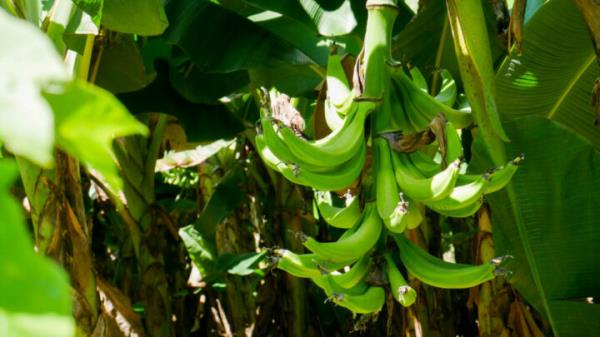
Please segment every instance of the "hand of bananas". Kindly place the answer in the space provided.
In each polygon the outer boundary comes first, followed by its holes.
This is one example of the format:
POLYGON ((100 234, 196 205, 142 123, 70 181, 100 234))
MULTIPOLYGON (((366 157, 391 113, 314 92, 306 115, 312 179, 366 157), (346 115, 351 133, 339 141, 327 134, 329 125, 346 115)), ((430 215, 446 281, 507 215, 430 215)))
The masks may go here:
POLYGON ((367 28, 362 55, 357 59, 354 87, 350 87, 339 57, 335 52, 329 57, 326 81, 328 90, 325 106, 325 120, 332 133, 319 140, 306 140, 289 119, 282 117, 282 110, 296 112, 291 101, 274 91, 264 94, 260 121, 261 131, 256 137, 256 148, 266 164, 294 183, 311 187, 315 190, 315 202, 323 219, 332 226, 347 230, 336 242, 320 242, 310 237, 303 237, 304 245, 312 254, 296 254, 286 250, 275 250, 274 257, 278 268, 298 277, 309 278, 326 292, 331 301, 356 313, 378 312, 383 306, 387 288, 401 305, 408 306, 415 302, 416 293, 406 280, 397 264, 400 260, 407 271, 422 282, 441 288, 469 288, 491 279, 502 270, 496 267, 504 259, 497 259, 481 265, 469 265, 449 263, 430 255, 407 239, 403 231, 419 226, 423 219, 423 205, 440 214, 451 217, 467 217, 475 214, 482 204, 484 195, 497 191, 509 183, 523 157, 519 156, 504 166, 478 175, 464 174, 462 168, 463 148, 458 130, 472 124, 471 111, 452 109, 456 99, 456 86, 447 72, 442 72, 442 91, 435 97, 429 96, 426 82, 416 68, 407 71, 391 58, 390 45, 392 28, 397 12, 392 0, 369 0, 367 28), (362 209, 359 196, 340 197, 334 191, 342 191, 357 180, 363 171, 368 153, 372 153, 372 184, 364 187, 366 203, 362 209), (391 253, 385 243, 388 236, 394 238, 400 254, 391 253), (388 281, 374 281, 369 276, 375 270, 382 272, 388 281), (371 131, 365 133, 365 123, 370 117, 371 131))

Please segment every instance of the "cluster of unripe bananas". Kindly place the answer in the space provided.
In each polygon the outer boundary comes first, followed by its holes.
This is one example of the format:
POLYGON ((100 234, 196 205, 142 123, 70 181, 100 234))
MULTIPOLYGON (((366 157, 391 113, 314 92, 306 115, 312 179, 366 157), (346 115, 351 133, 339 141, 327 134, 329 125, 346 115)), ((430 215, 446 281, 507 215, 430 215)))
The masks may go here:
POLYGON ((266 164, 294 183, 315 189, 315 202, 321 216, 329 225, 346 230, 336 242, 320 242, 303 234, 299 235, 309 254, 297 254, 284 249, 275 249, 273 255, 277 267, 297 277, 309 278, 324 291, 333 302, 356 313, 378 312, 383 306, 387 288, 400 304, 408 306, 415 302, 416 292, 408 283, 399 266, 400 261, 407 272, 426 284, 443 288, 469 288, 492 279, 503 270, 499 266, 504 259, 500 258, 478 265, 450 263, 431 255, 410 241, 405 234, 406 229, 416 228, 422 222, 425 207, 448 217, 465 217, 473 215, 483 203, 483 196, 503 188, 511 179, 523 158, 519 156, 504 166, 481 174, 465 174, 461 138, 457 130, 471 125, 472 119, 469 109, 453 109, 456 102, 456 86, 447 72, 442 72, 443 83, 439 95, 429 95, 426 82, 416 67, 409 70, 392 59, 390 51, 391 30, 397 12, 392 0, 368 0, 367 5, 369 13, 364 48, 357 62, 352 87, 347 79, 340 57, 334 52, 329 57, 326 82, 328 92, 323 115, 332 133, 318 140, 308 140, 302 134, 303 123, 298 121, 292 99, 275 91, 264 92, 259 132, 255 139, 258 152, 266 164), (360 178, 370 154, 370 179, 365 179, 360 189, 365 193, 340 195, 360 178), (386 241, 391 238, 396 243, 397 251, 391 249, 386 241), (370 132, 366 132, 366 124, 370 125, 370 132))

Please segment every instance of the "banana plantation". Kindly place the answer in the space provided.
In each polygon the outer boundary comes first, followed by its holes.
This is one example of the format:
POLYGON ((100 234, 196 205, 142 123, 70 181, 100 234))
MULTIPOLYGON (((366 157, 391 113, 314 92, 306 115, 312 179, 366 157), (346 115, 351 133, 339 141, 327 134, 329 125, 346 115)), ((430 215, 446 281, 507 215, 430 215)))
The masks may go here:
POLYGON ((600 4, 591 0, 0 0, 0 337, 341 337, 346 336, 401 337, 600 337, 600 60, 600 4))

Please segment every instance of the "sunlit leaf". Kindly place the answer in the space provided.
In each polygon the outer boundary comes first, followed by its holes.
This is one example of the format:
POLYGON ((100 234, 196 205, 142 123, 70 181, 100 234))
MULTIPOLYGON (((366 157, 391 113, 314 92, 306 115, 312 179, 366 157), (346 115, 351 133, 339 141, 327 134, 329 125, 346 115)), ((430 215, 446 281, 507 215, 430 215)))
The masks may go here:
POLYGON ((17 175, 17 168, 15 163, 6 159, 0 159, 0 213, 2 217, 0 225, 0 298, 0 336, 7 337, 36 337, 40 336, 57 337, 72 337, 74 332, 74 323, 71 314, 71 294, 67 276, 57 265, 34 253, 33 244, 27 231, 22 209, 9 193, 9 189, 17 175))
POLYGON ((122 184, 117 168, 112 150, 112 141, 117 137, 135 134, 140 134, 144 135, 148 133, 147 128, 133 117, 121 103, 112 95, 106 91, 93 85, 82 82, 74 82, 57 93, 47 93, 45 96, 55 112, 57 144, 75 157, 99 172, 109 185, 115 190, 119 190, 122 184))
POLYGON ((3 47, 0 56, 0 139, 7 149, 40 165, 47 166, 52 163, 52 149, 54 141, 54 126, 52 111, 47 103, 41 95, 41 91, 52 81, 69 79, 65 67, 50 41, 35 27, 30 23, 14 18, 0 8, 0 43, 3 47))

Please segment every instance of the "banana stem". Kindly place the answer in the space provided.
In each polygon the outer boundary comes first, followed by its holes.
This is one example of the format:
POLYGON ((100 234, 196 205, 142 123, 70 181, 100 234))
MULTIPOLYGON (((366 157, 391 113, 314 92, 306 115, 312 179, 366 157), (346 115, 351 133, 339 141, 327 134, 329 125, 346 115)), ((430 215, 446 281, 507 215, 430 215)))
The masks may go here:
POLYGON ((364 45, 364 85, 363 96, 369 98, 382 98, 385 89, 386 63, 392 61, 391 50, 391 41, 393 25, 398 14, 398 9, 393 1, 370 1, 367 1, 368 16, 364 45))

